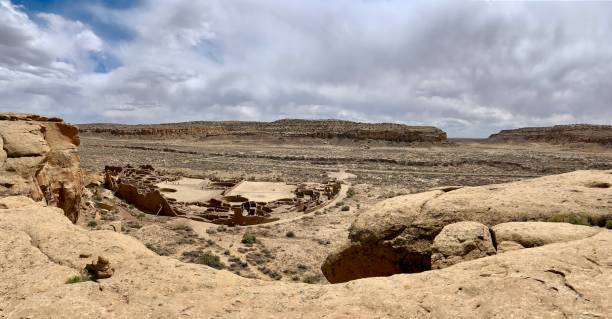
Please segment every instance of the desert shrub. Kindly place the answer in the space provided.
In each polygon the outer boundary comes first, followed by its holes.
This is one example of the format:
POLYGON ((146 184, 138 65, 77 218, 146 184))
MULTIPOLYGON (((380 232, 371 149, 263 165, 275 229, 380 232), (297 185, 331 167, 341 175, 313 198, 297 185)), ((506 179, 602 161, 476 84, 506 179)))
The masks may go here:
POLYGON ((355 192, 353 188, 349 188, 347 191, 347 198, 352 198, 355 194, 355 192))
POLYGON ((250 233, 245 233, 242 238, 241 243, 245 244, 246 245, 251 245, 256 243, 257 241, 257 239, 255 235, 250 233))
POLYGON ((211 267, 217 269, 222 269, 226 266, 221 262, 220 257, 209 252, 205 252, 196 258, 194 262, 199 264, 203 264, 211 267))
POLYGON ((612 220, 607 220, 605 226, 607 229, 612 229, 612 220))
POLYGON ((336 207, 340 207, 344 205, 344 202, 339 202, 335 204, 336 207))
POLYGON ((289 231, 286 233, 286 237, 290 238, 294 238, 296 236, 294 232, 293 231, 289 231))
POLYGON ((350 209, 351 208, 347 205, 344 205, 341 209, 341 211, 349 211, 350 209))
POLYGON ((583 215, 573 214, 556 214, 549 219, 549 222, 555 222, 568 223, 576 225, 583 225, 590 226, 591 224, 588 217, 583 215))
POLYGON ((315 284, 319 282, 321 278, 317 275, 306 275, 302 280, 302 282, 310 284, 315 284))
POLYGON ((145 219, 143 218, 147 215, 145 213, 141 212, 139 214, 138 212, 137 218, 140 220, 145 219))
POLYGON ((70 277, 66 280, 66 284, 72 284, 89 281, 90 279, 88 275, 85 272, 78 275, 75 275, 70 277))
POLYGON ((145 245, 147 248, 161 256, 168 256, 174 254, 174 250, 171 249, 166 247, 158 246, 152 243, 146 243, 145 245))
POLYGON ((93 228, 97 226, 97 222, 98 221, 92 220, 88 222, 87 226, 93 228))

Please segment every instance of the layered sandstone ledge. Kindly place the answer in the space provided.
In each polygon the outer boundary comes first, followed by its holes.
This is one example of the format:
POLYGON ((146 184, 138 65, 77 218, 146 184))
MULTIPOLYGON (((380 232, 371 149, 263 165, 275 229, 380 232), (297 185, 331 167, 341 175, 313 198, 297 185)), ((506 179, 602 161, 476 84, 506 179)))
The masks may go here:
POLYGON ((167 124, 143 125, 95 124, 87 124, 79 125, 80 132, 87 134, 105 134, 121 136, 133 136, 157 138, 166 137, 186 137, 233 136, 257 136, 322 138, 326 139, 341 138, 360 140, 378 140, 398 142, 431 142, 435 143, 446 141, 447 137, 445 132, 435 127, 427 126, 409 126, 401 124, 385 123, 378 123, 374 124, 335 120, 279 120, 272 122, 243 122, 237 121, 215 122, 191 122, 167 124))
POLYGON ((37 201, 43 201, 49 205, 60 207, 72 222, 76 222, 83 188, 81 178, 80 160, 78 152, 78 147, 80 142, 77 127, 64 123, 60 118, 49 118, 37 115, 18 113, 0 113, 0 197, 15 195, 25 195, 37 201))
POLYGON ((507 130, 503 130, 496 134, 491 135, 488 140, 495 142, 506 142, 510 141, 517 142, 543 142, 560 144, 571 143, 593 143, 607 145, 612 145, 612 125, 594 125, 580 124, 578 125, 559 125, 551 127, 539 127, 523 128, 507 130))
POLYGON ((441 270, 382 278, 370 278, 339 285, 315 285, 261 281, 242 278, 225 271, 218 271, 202 265, 183 263, 172 258, 157 256, 134 238, 110 231, 88 231, 72 224, 54 208, 42 207, 26 200, 13 199, 9 204, 0 201, 0 216, 0 317, 7 318, 255 318, 572 318, 606 318, 612 311, 612 290, 609 285, 612 279, 612 231, 605 231, 585 239, 514 251, 458 264, 441 270), (112 278, 70 284, 65 282, 101 255, 105 256, 115 268, 112 278))

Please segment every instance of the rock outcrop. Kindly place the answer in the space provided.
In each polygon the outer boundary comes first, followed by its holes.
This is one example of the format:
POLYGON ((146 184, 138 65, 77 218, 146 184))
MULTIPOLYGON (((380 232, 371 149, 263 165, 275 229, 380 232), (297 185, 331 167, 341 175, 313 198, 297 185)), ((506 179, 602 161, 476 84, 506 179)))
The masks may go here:
POLYGON ((612 248, 612 231, 606 231, 585 239, 502 254, 461 263, 444 269, 415 274, 404 274, 386 278, 370 278, 339 285, 313 285, 252 280, 197 264, 187 264, 171 258, 158 256, 132 237, 110 231, 88 231, 72 224, 57 213, 58 209, 30 205, 0 211, 0 317, 7 318, 232 318, 537 318, 606 318, 612 311, 612 248), (116 270, 111 278, 66 285, 67 279, 79 273, 90 260, 80 256, 106 256, 116 270))
POLYGON ((78 148, 80 142, 77 127, 65 123, 59 118, 48 118, 36 115, 16 113, 0 113, 0 196, 19 195, 28 196, 37 201, 44 201, 50 205, 62 208, 66 216, 73 222, 77 222, 82 190, 80 163, 78 148))
POLYGON ((349 230, 349 242, 328 257, 322 267, 322 271, 330 282, 334 283, 372 276, 384 276, 399 273, 417 272, 431 269, 431 248, 434 238, 446 225, 462 221, 475 221, 490 227, 504 222, 521 221, 546 221, 553 220, 561 214, 565 216, 579 216, 593 225, 603 226, 607 220, 612 220, 612 171, 577 171, 570 173, 550 176, 517 182, 476 187, 466 187, 449 191, 439 190, 396 197, 382 201, 361 214, 353 223, 349 230))
POLYGON ((480 258, 496 254, 496 250, 488 227, 480 223, 467 221, 450 224, 444 227, 440 233, 435 238, 433 242, 431 261, 432 269, 442 269, 458 263, 480 258))
POLYGON ((121 136, 133 136, 157 138, 190 136, 199 138, 213 136, 258 136, 323 138, 325 139, 342 138, 360 140, 378 140, 400 142, 431 142, 436 143, 446 141, 447 137, 445 132, 435 127, 427 126, 409 126, 401 124, 387 123, 364 123, 336 120, 308 120, 287 119, 271 122, 243 122, 237 121, 215 122, 192 122, 165 124, 145 125, 93 124, 79 125, 80 130, 85 134, 107 134, 121 136))
POLYGON ((603 228, 580 225, 575 225, 567 223, 533 222, 512 222, 510 223, 503 223, 492 227, 492 231, 495 235, 498 245, 508 246, 516 244, 526 248, 536 247, 561 242, 566 242, 591 237, 604 230, 603 228))
POLYGON ((506 142, 510 141, 517 142, 544 142, 560 144, 569 143, 594 143, 608 145, 612 145, 612 125, 594 125, 580 124, 578 125, 559 125, 551 127, 532 127, 507 130, 503 130, 496 134, 492 134, 488 140, 495 142, 506 142))

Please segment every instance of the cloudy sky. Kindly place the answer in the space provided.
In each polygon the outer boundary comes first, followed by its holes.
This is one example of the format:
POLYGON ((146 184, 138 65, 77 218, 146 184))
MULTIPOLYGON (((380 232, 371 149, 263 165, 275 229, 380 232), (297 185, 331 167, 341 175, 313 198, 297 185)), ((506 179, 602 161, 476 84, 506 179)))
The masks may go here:
POLYGON ((438 126, 454 137, 482 137, 503 128, 573 123, 612 124, 612 3, 552 2, 341 0, 87 0, 0 0, 0 111, 18 111, 60 116, 73 123, 107 122, 130 123, 152 123, 197 120, 273 120, 283 118, 335 118, 368 122, 390 122, 438 126))

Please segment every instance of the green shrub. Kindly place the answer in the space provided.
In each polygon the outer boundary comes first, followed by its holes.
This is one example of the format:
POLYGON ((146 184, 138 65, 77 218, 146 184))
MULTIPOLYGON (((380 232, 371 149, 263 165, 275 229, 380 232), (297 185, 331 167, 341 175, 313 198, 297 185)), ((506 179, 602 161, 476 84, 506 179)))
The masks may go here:
POLYGON ((612 220, 607 220, 605 226, 607 229, 612 229, 612 220))
POLYGON ((88 222, 87 226, 93 228, 97 226, 97 222, 98 221, 92 220, 88 222))
POLYGON ((203 264, 211 267, 217 269, 223 269, 225 266, 220 260, 219 256, 213 254, 209 252, 205 252, 200 255, 200 256, 196 258, 194 262, 199 264, 203 264))
POLYGON ((242 238, 241 243, 245 244, 246 245, 251 245, 257 242, 257 239, 255 235, 250 233, 245 233, 242 238))
POLYGON ((66 284, 73 284, 88 281, 91 279, 85 274, 79 274, 81 275, 76 275, 72 276, 67 279, 66 284))
POLYGON ((349 211, 350 209, 351 208, 347 205, 346 205, 342 207, 341 210, 342 211, 349 211))
POLYGON ((355 194, 355 192, 353 188, 349 188, 346 195, 348 199, 349 198, 352 198, 355 194))
POLYGON ((582 225, 591 226, 591 224, 588 217, 584 215, 570 214, 559 214, 552 216, 549 220, 549 222, 555 222, 568 223, 576 225, 582 225))

